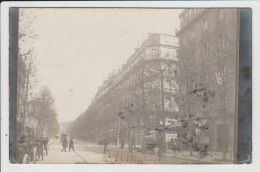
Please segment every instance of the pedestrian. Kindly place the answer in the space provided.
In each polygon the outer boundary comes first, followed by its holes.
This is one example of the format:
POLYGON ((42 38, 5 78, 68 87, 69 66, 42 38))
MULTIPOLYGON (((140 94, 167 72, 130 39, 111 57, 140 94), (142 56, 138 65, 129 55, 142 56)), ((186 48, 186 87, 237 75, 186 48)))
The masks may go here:
POLYGON ((179 133, 177 136, 177 145, 178 151, 180 154, 182 147, 182 141, 181 136, 179 133))
POLYGON ((120 148, 122 148, 123 149, 125 145, 126 134, 126 130, 125 129, 121 129, 119 135, 120 148))
POLYGON ((159 150, 158 151, 158 156, 160 161, 165 152, 165 148, 164 150, 165 146, 165 142, 164 141, 165 137, 164 139, 163 134, 161 130, 159 134, 158 146, 159 150))
POLYGON ((125 145, 125 140, 126 139, 122 138, 120 140, 120 148, 122 148, 123 149, 125 145))
POLYGON ((128 144, 129 152, 132 153, 133 149, 133 143, 131 139, 128 144))
POLYGON ((66 147, 67 149, 68 143, 67 136, 64 136, 62 144, 62 148, 61 152, 65 151, 66 153, 66 147))
POLYGON ((74 147, 74 143, 73 138, 72 136, 69 142, 69 150, 70 152, 72 148, 73 151, 75 151, 74 147))
POLYGON ((104 155, 107 151, 109 153, 110 152, 107 148, 109 140, 108 141, 108 136, 109 135, 105 134, 103 139, 104 147, 104 153, 103 151, 104 155))
POLYGON ((133 150, 136 146, 135 143, 135 139, 133 136, 131 140, 130 138, 129 145, 129 151, 131 154, 133 150))
POLYGON ((136 141, 134 136, 132 139, 133 149, 136 149, 136 141))
POLYGON ((169 143, 169 147, 171 151, 174 151, 174 141, 172 137, 169 143))
POLYGON ((173 144, 173 150, 176 155, 177 151, 179 151, 177 140, 177 139, 178 138, 174 139, 173 144))

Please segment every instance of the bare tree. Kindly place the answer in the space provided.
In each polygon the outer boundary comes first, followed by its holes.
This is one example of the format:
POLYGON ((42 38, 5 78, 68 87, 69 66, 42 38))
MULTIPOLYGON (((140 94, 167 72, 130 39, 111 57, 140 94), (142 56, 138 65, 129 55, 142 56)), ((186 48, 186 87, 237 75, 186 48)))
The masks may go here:
POLYGON ((48 136, 53 136, 58 132, 59 126, 57 120, 57 116, 54 104, 55 102, 50 90, 48 87, 42 87, 39 93, 34 98, 31 102, 33 102, 34 103, 36 107, 34 112, 37 118, 38 122, 36 130, 36 135, 39 136, 43 135, 48 136))
POLYGON ((24 76, 25 82, 24 80, 25 88, 25 95, 23 101, 22 99, 25 117, 26 115, 27 117, 28 109, 28 102, 30 94, 32 94, 33 87, 36 82, 37 82, 36 77, 36 71, 35 58, 33 46, 34 41, 38 38, 38 36, 35 32, 35 29, 33 28, 33 24, 36 20, 37 16, 33 15, 32 12, 28 11, 29 10, 20 9, 19 12, 19 21, 18 42, 18 60, 22 60, 25 65, 25 78, 24 76))

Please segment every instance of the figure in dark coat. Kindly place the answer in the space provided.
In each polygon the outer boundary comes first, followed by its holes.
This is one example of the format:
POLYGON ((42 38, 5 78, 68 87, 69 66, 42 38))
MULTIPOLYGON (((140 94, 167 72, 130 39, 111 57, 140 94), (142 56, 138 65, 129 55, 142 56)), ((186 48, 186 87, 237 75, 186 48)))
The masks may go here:
POLYGON ((75 151, 74 147, 74 143, 73 138, 72 136, 69 143, 69 150, 70 152, 72 148, 73 151, 75 151))
POLYGON ((159 160, 161 160, 162 157, 165 152, 165 137, 163 135, 164 133, 160 131, 159 135, 158 146, 159 150, 158 151, 159 160))
POLYGON ((104 145, 104 153, 103 151, 104 155, 107 151, 109 153, 110 152, 107 148, 107 147, 109 143, 108 135, 106 134, 105 134, 103 139, 104 145))
POLYGON ((61 152, 65 151, 66 153, 66 149, 68 145, 68 140, 66 136, 65 136, 62 142, 62 148, 61 152))

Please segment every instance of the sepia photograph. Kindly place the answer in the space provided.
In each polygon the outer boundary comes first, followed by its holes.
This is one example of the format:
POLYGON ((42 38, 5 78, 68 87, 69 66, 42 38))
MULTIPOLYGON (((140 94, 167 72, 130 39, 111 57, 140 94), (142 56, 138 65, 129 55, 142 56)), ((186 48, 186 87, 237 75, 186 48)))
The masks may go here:
POLYGON ((12 52, 16 60, 13 67, 17 75, 10 87, 16 87, 14 102, 15 111, 9 111, 15 114, 15 122, 10 125, 10 135, 15 136, 15 141, 10 142, 9 158, 11 163, 24 164, 232 164, 237 163, 238 90, 237 85, 238 81, 239 37, 239 8, 22 8, 10 8, 12 21, 15 26, 11 28, 16 48, 12 52))

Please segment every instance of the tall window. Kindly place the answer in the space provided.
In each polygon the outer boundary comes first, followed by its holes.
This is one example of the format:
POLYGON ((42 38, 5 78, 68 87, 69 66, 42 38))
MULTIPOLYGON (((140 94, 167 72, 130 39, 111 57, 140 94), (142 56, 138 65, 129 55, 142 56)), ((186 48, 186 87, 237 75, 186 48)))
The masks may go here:
POLYGON ((197 9, 193 9, 194 13, 195 16, 197 13, 197 9))
POLYGON ((222 87, 225 79, 225 65, 221 66, 220 65, 215 73, 216 80, 219 87, 222 87))
POLYGON ((156 58, 158 54, 158 49, 152 49, 151 52, 151 56, 152 58, 156 58))
POLYGON ((169 59, 171 55, 171 53, 169 49, 167 49, 165 53, 165 54, 164 58, 167 59, 169 59))
MULTIPOLYGON (((186 88, 187 90, 186 85, 186 83, 184 79, 182 82, 181 80, 181 85, 183 85, 183 87, 180 87, 181 91, 181 93, 186 93, 186 88)), ((182 79, 183 79, 183 78, 182 77, 182 79)))
POLYGON ((194 39, 195 34, 194 36, 194 31, 193 27, 190 31, 190 40, 194 39))
POLYGON ((224 11, 225 10, 221 9, 219 11, 219 20, 222 21, 224 20, 224 11))
POLYGON ((208 71, 210 70, 208 69, 207 68, 204 72, 204 81, 206 85, 207 86, 210 82, 210 75, 208 71))
POLYGON ((192 9, 190 9, 189 12, 189 17, 192 18, 192 9))
POLYGON ((216 109, 221 110, 225 108, 224 105, 225 107, 225 97, 222 95, 218 95, 220 96, 216 97, 217 105, 216 109))
POLYGON ((207 42, 203 44, 202 51, 203 58, 206 58, 208 55, 208 43, 207 42))
POLYGON ((164 85, 166 89, 171 89, 171 80, 170 79, 166 79, 164 85))
POLYGON ((190 102, 190 113, 193 114, 195 113, 195 106, 194 102, 190 102))
POLYGON ((181 24, 184 20, 184 16, 180 18, 180 19, 181 24))
POLYGON ((204 19, 202 22, 202 29, 203 33, 204 31, 208 30, 208 24, 207 19, 204 19))
POLYGON ((191 56, 190 61, 191 59, 191 64, 195 64, 196 62, 196 60, 195 51, 191 51, 190 58, 191 56))
POLYGON ((221 49, 224 49, 225 47, 225 35, 226 34, 222 33, 220 35, 220 45, 221 49))
POLYGON ((185 14, 185 18, 188 22, 190 18, 189 17, 189 13, 187 13, 185 14))
POLYGON ((187 44, 186 43, 186 36, 184 34, 183 39, 183 45, 187 44))

